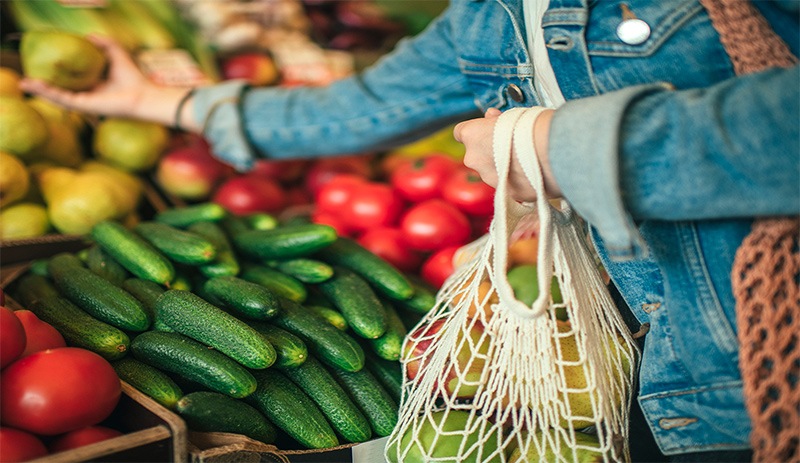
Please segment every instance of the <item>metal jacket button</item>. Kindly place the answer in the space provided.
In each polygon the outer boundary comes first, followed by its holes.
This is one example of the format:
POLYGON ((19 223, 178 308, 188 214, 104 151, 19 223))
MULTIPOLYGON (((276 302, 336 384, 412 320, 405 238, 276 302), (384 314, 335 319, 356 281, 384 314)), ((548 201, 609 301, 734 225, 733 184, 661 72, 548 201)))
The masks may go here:
POLYGON ((516 102, 522 102, 525 97, 523 92, 516 84, 511 84, 507 87, 506 92, 509 97, 516 102))
POLYGON ((628 19, 625 19, 617 26, 616 33, 619 39, 623 42, 629 45, 638 45, 645 42, 649 38, 651 31, 650 26, 643 20, 636 18, 632 18, 628 19))

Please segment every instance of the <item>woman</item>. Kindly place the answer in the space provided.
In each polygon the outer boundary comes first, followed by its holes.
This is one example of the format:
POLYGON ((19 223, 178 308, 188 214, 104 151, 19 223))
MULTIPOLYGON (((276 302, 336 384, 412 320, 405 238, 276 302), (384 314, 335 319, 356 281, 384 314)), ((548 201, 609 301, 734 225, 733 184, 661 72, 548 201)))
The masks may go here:
MULTIPOLYGON (((750 423, 744 406, 730 273, 734 254, 755 217, 800 214, 799 71, 797 66, 738 77, 704 6, 696 0, 631 0, 627 2, 574 0, 457 0, 421 34, 405 41, 365 72, 322 88, 250 89, 236 81, 198 89, 186 99, 187 89, 163 89, 147 83, 120 48, 98 39, 113 61, 109 81, 88 94, 71 94, 28 81, 24 89, 81 111, 148 119, 204 133, 221 159, 245 171, 257 157, 283 158, 320 156, 383 149, 413 140, 454 122, 475 118, 458 126, 454 135, 468 147, 466 160, 489 184, 495 182, 490 141, 497 114, 512 107, 546 106, 552 108, 535 122, 536 147, 550 194, 566 198, 591 226, 596 246, 608 272, 640 324, 649 324, 640 372, 638 401, 660 450, 674 461, 748 459, 750 423)), ((799 50, 798 1, 752 2, 796 57, 799 50)), ((512 172, 511 194, 518 200, 531 200, 532 190, 512 172)))

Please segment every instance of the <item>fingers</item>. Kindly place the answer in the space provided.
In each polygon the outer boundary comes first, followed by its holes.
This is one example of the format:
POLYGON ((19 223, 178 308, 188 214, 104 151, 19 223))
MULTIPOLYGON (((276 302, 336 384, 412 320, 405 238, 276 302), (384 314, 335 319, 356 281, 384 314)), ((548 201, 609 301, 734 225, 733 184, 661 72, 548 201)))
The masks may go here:
POLYGON ((487 118, 491 118, 500 116, 502 113, 499 109, 495 108, 490 108, 486 111, 485 116, 487 118))

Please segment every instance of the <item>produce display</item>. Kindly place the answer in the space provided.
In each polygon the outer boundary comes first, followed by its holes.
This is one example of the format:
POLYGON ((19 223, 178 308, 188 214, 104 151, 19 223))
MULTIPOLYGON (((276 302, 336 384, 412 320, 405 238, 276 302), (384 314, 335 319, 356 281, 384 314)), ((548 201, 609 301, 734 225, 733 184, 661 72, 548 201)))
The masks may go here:
MULTIPOLYGON (((234 432, 288 448, 323 448, 389 435, 396 421, 400 395, 402 342, 407 332, 432 305, 434 292, 348 237, 339 236, 331 226, 311 222, 299 215, 283 222, 263 213, 236 215, 211 201, 163 210, 131 227, 115 221, 101 221, 88 232, 89 247, 78 253, 62 252, 37 262, 8 287, 9 294, 39 319, 59 331, 61 343, 95 356, 108 366, 107 373, 123 380, 184 418, 192 430, 234 432)), ((16 417, 3 415, 3 424, 14 425, 16 417)))

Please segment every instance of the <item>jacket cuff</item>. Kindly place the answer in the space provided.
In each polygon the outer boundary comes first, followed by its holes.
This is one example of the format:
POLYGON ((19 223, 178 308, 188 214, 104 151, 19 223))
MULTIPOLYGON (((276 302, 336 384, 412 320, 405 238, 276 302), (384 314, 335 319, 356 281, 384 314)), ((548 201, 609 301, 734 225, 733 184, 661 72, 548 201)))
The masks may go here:
POLYGON ((202 126, 202 134, 210 144, 215 157, 232 166, 237 170, 241 172, 249 170, 253 165, 256 155, 245 132, 242 118, 241 105, 242 95, 248 88, 247 82, 242 80, 232 80, 220 84, 196 89, 193 111, 193 118, 202 126))
POLYGON ((631 87, 615 92, 568 102, 557 109, 552 120, 549 137, 549 159, 553 173, 564 196, 581 216, 596 229, 605 244, 609 257, 616 260, 623 260, 645 258, 648 253, 646 246, 624 204, 624 197, 619 178, 619 148, 624 116, 628 107, 640 98, 666 88, 660 84, 631 87))

